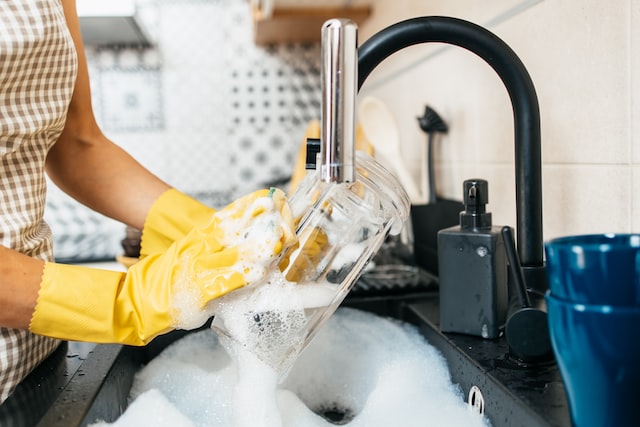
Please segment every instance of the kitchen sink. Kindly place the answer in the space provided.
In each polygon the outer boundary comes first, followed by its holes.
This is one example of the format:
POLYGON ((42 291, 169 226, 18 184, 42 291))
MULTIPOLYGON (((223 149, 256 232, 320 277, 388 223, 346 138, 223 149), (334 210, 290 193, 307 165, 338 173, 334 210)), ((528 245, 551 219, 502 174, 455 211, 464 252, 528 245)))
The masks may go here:
MULTIPOLYGON (((508 347, 504 339, 489 340, 460 334, 443 334, 438 329, 438 289, 431 288, 395 294, 383 290, 377 295, 360 295, 356 292, 343 301, 343 305, 402 320, 415 325, 431 344, 440 350, 448 362, 453 382, 459 384, 466 397, 472 389, 474 401, 480 394, 484 402, 484 411, 494 427, 509 426, 570 426, 568 406, 560 374, 555 364, 531 368, 523 367, 508 358, 508 347)), ((146 347, 136 347, 102 344, 83 348, 78 353, 78 343, 67 344, 30 376, 31 385, 42 398, 29 400, 37 403, 28 409, 13 405, 12 415, 5 413, 3 418, 8 425, 36 425, 44 427, 60 427, 85 426, 100 420, 115 421, 127 408, 127 398, 136 372, 171 343, 189 333, 188 331, 176 331, 157 338, 146 347)))
MULTIPOLYGON (((484 402, 484 411, 494 427, 541 426, 570 427, 567 399, 559 372, 555 364, 533 367, 524 367, 509 359, 507 343, 503 337, 493 340, 459 334, 442 334, 438 327, 438 297, 437 286, 429 286, 422 290, 418 289, 397 293, 382 289, 377 292, 354 292, 344 301, 343 305, 402 320, 415 325, 428 341, 441 351, 448 362, 453 382, 459 385, 466 397, 473 389, 473 401, 480 394, 484 402)), ((66 344, 29 377, 31 394, 26 400, 31 402, 30 407, 22 406, 12 398, 0 407, 2 425, 56 427, 86 426, 99 420, 115 421, 127 408, 127 398, 136 372, 171 343, 189 333, 188 331, 175 331, 156 339, 144 348, 118 345, 100 345, 79 347, 79 343, 66 344), (7 402, 11 410, 4 408, 7 402)))

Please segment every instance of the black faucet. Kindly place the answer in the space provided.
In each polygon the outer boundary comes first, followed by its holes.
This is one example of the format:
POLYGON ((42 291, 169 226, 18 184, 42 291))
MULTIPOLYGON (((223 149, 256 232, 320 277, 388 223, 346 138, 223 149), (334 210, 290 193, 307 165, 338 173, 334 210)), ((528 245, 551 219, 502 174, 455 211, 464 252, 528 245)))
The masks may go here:
POLYGON ((549 341, 544 294, 548 287, 544 267, 543 250, 540 117, 537 95, 532 81, 524 65, 511 48, 495 35, 483 27, 457 18, 433 16, 415 18, 400 22, 384 29, 363 43, 358 50, 358 90, 377 65, 394 53, 406 47, 427 42, 436 42, 459 46, 476 54, 486 61, 501 78, 509 94, 513 109, 515 133, 515 164, 517 219, 517 253, 530 303, 525 306, 520 304, 521 298, 511 298, 505 331, 511 355, 525 364, 551 360, 552 356, 551 346, 549 341))

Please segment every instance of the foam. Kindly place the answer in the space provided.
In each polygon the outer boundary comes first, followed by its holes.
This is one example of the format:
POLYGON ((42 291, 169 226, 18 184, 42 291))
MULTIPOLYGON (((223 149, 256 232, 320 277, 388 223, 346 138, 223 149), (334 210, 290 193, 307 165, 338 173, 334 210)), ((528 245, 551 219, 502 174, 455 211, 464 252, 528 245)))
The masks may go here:
POLYGON ((185 259, 173 284, 172 307, 173 305, 174 328, 189 330, 197 328, 202 325, 215 314, 217 303, 202 307, 202 296, 200 291, 204 280, 215 280, 237 273, 241 274, 251 291, 270 279, 271 272, 278 269, 276 264, 279 256, 273 249, 279 245, 287 226, 283 217, 279 210, 275 208, 275 201, 270 197, 259 197, 239 214, 234 209, 217 211, 213 216, 217 222, 216 228, 219 232, 217 238, 220 245, 237 251, 237 259, 233 264, 222 266, 213 279, 210 271, 193 271, 191 259, 185 259), (192 278, 192 274, 200 274, 196 284, 192 278), (256 212, 262 213, 256 216, 256 212))
MULTIPOLYGON (((119 427, 150 425, 164 426, 153 419, 157 411, 177 410, 195 426, 329 427, 334 425, 316 413, 325 413, 331 410, 347 414, 341 424, 355 427, 422 426, 427 425, 461 427, 489 426, 489 420, 472 412, 465 403, 459 387, 451 382, 445 360, 435 348, 428 344, 413 326, 358 310, 341 308, 326 323, 296 362, 285 381, 278 385, 275 372, 253 354, 236 347, 232 356, 212 330, 194 332, 169 346, 136 375, 130 397, 133 402, 125 414, 113 425, 119 427), (138 400, 144 397, 147 405, 138 405, 138 400), (146 416, 150 417, 144 422, 138 421, 146 416)), ((192 425, 175 421, 174 426, 192 425)))
MULTIPOLYGON (((323 417, 343 418, 341 424, 357 427, 421 426, 428 422, 435 425, 472 427, 487 425, 486 421, 469 410, 456 386, 451 383, 444 359, 410 326, 357 310, 341 309, 334 317, 329 317, 342 292, 339 284, 287 282, 279 270, 274 257, 269 247, 280 238, 277 213, 259 215, 257 219, 244 215, 239 218, 221 213, 221 221, 225 222, 222 244, 238 247, 238 260, 229 270, 243 272, 250 285, 213 300, 202 310, 190 282, 184 278, 178 281, 174 298, 179 326, 189 329, 199 326, 210 316, 215 316, 211 330, 192 333, 167 348, 136 375, 130 396, 132 405, 114 425, 121 427, 142 425, 146 414, 156 426, 156 406, 177 426, 274 427, 327 427, 333 425, 323 417), (310 336, 318 332, 308 348, 297 358, 310 336), (326 326, 318 329, 327 318, 326 326)), ((345 245, 332 264, 333 268, 350 268, 363 253, 365 246, 361 244, 345 245)), ((271 200, 258 200, 247 212, 258 210, 269 212, 271 200)))
MULTIPOLYGON (((157 389, 150 389, 142 394, 131 404, 126 412, 122 415, 118 421, 118 425, 126 425, 135 426, 152 425, 155 427, 197 427, 190 419, 186 417, 157 389)), ((92 425, 95 427, 101 427, 111 425, 105 422, 99 422, 92 425)))
POLYGON ((325 310, 335 297, 339 286, 327 283, 299 284, 286 281, 280 271, 274 271, 268 281, 257 287, 245 288, 212 302, 212 311, 215 315, 213 326, 221 335, 232 339, 228 346, 238 345, 256 355, 280 374, 284 374, 289 369, 295 358, 303 348, 311 328, 315 325, 315 321, 325 310))

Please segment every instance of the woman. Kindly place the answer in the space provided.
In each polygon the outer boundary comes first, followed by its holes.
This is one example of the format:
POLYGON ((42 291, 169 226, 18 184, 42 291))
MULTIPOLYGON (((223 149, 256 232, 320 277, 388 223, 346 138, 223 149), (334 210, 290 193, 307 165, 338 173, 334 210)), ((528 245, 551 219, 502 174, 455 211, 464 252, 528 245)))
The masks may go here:
POLYGON ((242 266, 253 265, 265 269, 262 253, 252 257, 250 248, 267 251, 269 263, 295 238, 287 203, 281 191, 260 191, 240 199, 218 213, 174 189, 153 175, 101 133, 92 112, 87 68, 75 7, 75 0, 13 0, 0 3, 0 305, 0 402, 4 401, 25 376, 57 347, 60 339, 143 345, 156 336, 173 329, 197 327, 207 317, 206 306, 210 300, 247 284, 247 280, 238 266, 239 253, 245 253, 242 266), (141 260, 126 273, 112 272, 53 263, 51 233, 43 218, 45 199, 45 170, 55 184, 82 203, 105 215, 142 230, 141 260), (231 229, 239 226, 250 230, 256 218, 272 214, 277 225, 267 237, 262 233, 230 233, 231 229), (186 293, 196 298, 190 307, 178 306, 177 296, 186 293))

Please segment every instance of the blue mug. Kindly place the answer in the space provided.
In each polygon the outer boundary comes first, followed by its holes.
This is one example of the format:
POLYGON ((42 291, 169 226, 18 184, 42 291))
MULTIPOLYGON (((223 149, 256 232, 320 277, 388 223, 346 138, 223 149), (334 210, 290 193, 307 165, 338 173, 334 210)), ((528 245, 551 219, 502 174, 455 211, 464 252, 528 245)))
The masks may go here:
POLYGON ((596 234, 565 237, 551 240, 545 244, 547 274, 549 281, 549 290, 553 296, 570 301, 588 304, 626 306, 640 306, 640 234, 596 234))
POLYGON ((640 395, 640 307, 624 307, 605 305, 588 305, 563 300, 547 293, 546 297, 550 335, 553 348, 566 391, 569 404, 572 423, 576 427, 606 427, 640 426, 640 410, 638 406, 640 395))

